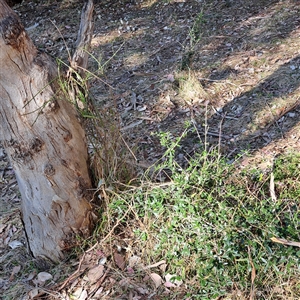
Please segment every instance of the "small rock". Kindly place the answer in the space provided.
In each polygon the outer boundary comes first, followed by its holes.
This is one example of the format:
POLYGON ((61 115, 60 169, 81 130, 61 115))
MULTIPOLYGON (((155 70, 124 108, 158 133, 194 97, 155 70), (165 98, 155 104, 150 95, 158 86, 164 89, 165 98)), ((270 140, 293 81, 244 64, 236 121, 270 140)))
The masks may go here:
POLYGON ((293 118, 296 116, 296 113, 292 112, 290 112, 286 115, 288 115, 288 117, 293 118))
POLYGON ((8 244, 11 249, 15 249, 19 247, 21 247, 24 245, 19 241, 15 240, 13 241, 8 244))

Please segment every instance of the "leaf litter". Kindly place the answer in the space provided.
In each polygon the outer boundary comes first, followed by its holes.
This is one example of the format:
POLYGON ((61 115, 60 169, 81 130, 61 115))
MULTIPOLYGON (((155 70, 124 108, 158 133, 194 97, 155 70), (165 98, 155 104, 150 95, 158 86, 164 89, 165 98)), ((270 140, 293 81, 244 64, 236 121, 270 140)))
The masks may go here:
MULTIPOLYGON (((172 1, 107 1, 96 2, 95 31, 93 41, 93 54, 98 60, 91 60, 92 69, 104 75, 104 81, 94 79, 91 84, 91 90, 99 107, 117 107, 124 136, 130 145, 138 145, 137 155, 141 164, 147 166, 161 157, 163 150, 156 137, 150 134, 168 130, 175 136, 180 136, 187 120, 193 120, 203 136, 203 120, 208 117, 208 140, 212 145, 220 142, 220 126, 222 122, 222 134, 221 141, 222 151, 231 157, 250 147, 256 155, 241 162, 241 168, 254 163, 264 169, 270 167, 276 154, 291 148, 299 150, 299 74, 299 6, 292 1, 247 1, 172 1), (194 22, 202 13, 204 22, 194 22), (193 91, 185 100, 188 88, 193 91), (103 66, 103 74, 98 68, 103 66)), ((8 295, 6 299, 30 299, 49 293, 58 292, 67 296, 76 294, 76 299, 143 299, 160 295, 172 295, 171 289, 185 289, 184 282, 173 280, 176 276, 167 273, 168 265, 164 260, 144 267, 140 256, 132 252, 114 252, 99 245, 83 253, 80 262, 70 267, 63 283, 52 277, 47 267, 34 260, 34 271, 27 266, 33 261, 27 253, 25 239, 19 214, 20 199, 13 171, 10 167, 4 150, 0 147, 0 176, 1 194, 0 239, 1 263, 4 267, 1 273, 0 290, 2 295, 8 295), (37 286, 42 282, 47 283, 41 291, 37 286), (55 281, 50 288, 46 281, 55 281), (21 290, 16 287, 25 280, 21 290), (12 265, 11 260, 17 261, 17 265, 12 265)), ((42 1, 38 3, 25 1, 16 8, 30 35, 39 48, 56 57, 67 59, 66 44, 71 48, 76 38, 82 1, 42 1)), ((184 142, 185 152, 191 155, 196 147, 194 135, 189 135, 184 142)), ((272 242, 298 247, 300 243, 273 236, 272 242)), ((270 192, 276 202, 275 188, 271 181, 270 192)), ((252 264, 252 285, 255 278, 255 269, 252 264)), ((184 155, 178 153, 178 160, 184 155)))

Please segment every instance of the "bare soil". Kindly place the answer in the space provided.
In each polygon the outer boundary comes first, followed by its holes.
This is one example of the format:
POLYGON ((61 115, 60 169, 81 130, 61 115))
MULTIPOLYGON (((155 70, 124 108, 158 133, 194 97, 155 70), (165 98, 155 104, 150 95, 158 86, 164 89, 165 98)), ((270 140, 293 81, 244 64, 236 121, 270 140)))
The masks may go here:
MULTIPOLYGON (((270 0, 258 1, 170 0, 120 1, 106 0, 95 3, 95 24, 90 63, 90 71, 99 76, 91 78, 91 94, 99 108, 115 109, 119 115, 121 130, 140 163, 147 166, 156 161, 163 152, 155 133, 168 131, 174 136, 180 136, 187 121, 193 122, 203 140, 220 147, 222 153, 230 159, 239 154, 248 153, 240 162, 241 167, 251 164, 263 169, 271 167, 275 156, 300 147, 299 117, 300 113, 300 10, 298 1, 286 1, 270 0)), ((0 174, 1 200, 0 217, 0 289, 3 299, 25 299, 34 288, 32 280, 35 270, 49 271, 49 266, 31 259, 25 249, 25 239, 19 214, 20 199, 15 178, 7 160, 4 150, 0 148, 0 174)), ((69 54, 74 47, 80 21, 81 1, 72 0, 58 1, 26 1, 15 7, 30 36, 39 49, 67 63, 69 54)), ((85 299, 162 299, 155 289, 141 279, 135 279, 135 288, 128 290, 126 286, 127 275, 113 276, 107 270, 103 272, 102 284, 92 290, 99 295, 85 299)), ((187 155, 192 155, 199 146, 199 136, 191 131, 183 141, 178 160, 187 155)), ((67 278, 70 274, 72 267, 70 263, 56 268, 56 273, 51 284, 55 285, 64 271, 67 278)), ((60 291, 59 296, 75 288, 74 281, 70 279, 60 291)), ((80 265, 74 261, 76 273, 74 277, 84 290, 83 281, 79 279, 80 265)), ((123 273, 116 262, 111 262, 110 268, 116 273, 123 273)), ((184 299, 182 295, 172 295, 173 299, 184 299)), ((56 291, 52 288, 52 294, 60 299, 56 291)), ((89 261, 95 261, 95 257, 88 257, 89 261)), ((93 289, 90 285, 86 295, 93 289)))

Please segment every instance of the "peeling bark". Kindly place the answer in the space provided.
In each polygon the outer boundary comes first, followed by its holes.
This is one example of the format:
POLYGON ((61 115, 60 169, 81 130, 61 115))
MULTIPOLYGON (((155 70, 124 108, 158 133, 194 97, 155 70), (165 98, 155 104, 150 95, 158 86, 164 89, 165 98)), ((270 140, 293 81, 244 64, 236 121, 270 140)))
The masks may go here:
POLYGON ((77 235, 84 236, 89 236, 93 223, 93 214, 88 191, 91 187, 87 162, 88 158, 85 134, 75 109, 71 104, 60 96, 55 81, 57 68, 48 56, 38 51, 26 33, 18 17, 10 8, 4 0, 0 0, 0 122, 1 139, 16 175, 22 199, 22 216, 30 249, 34 256, 44 256, 56 262, 63 257, 66 249, 70 249, 74 244, 77 235))
POLYGON ((92 20, 93 16, 94 6, 93 0, 88 0, 84 5, 81 15, 81 21, 76 43, 76 48, 74 53, 70 62, 70 67, 67 75, 69 82, 69 96, 72 102, 78 106, 78 108, 83 109, 87 108, 86 102, 85 104, 77 100, 82 98, 80 96, 81 94, 86 100, 88 97, 87 92, 89 87, 86 78, 86 72, 88 65, 88 60, 90 51, 93 29, 93 24, 92 20))
POLYGON ((78 72, 83 78, 85 75, 85 71, 87 68, 89 55, 91 44, 93 29, 93 24, 92 20, 94 7, 93 0, 88 0, 84 5, 81 15, 81 21, 77 39, 76 44, 76 49, 73 55, 72 59, 70 63, 72 70, 78 72))

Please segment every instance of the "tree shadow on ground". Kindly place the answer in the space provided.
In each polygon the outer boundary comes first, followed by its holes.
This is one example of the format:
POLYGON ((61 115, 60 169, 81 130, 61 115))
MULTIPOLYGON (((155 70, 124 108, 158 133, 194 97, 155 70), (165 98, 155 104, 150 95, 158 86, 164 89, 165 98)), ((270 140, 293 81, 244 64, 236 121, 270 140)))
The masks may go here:
MULTIPOLYGON (((256 150, 267 145, 271 142, 280 139, 285 138, 286 134, 297 124, 299 123, 300 109, 299 95, 296 94, 300 84, 300 75, 299 71, 300 65, 300 56, 297 56, 284 64, 257 86, 250 90, 240 95, 227 104, 218 112, 211 117, 208 121, 208 125, 213 132, 217 132, 221 131, 221 138, 231 154, 236 154, 244 150, 256 150)), ((215 137, 209 140, 213 143, 219 142, 215 137)))
MULTIPOLYGON (((171 1, 165 4, 155 1, 148 6, 132 1, 105 1, 98 4, 96 0, 95 41, 99 36, 101 42, 94 46, 93 53, 97 59, 101 56, 100 60, 94 63, 95 69, 100 62, 106 65, 104 80, 115 89, 111 90, 106 84, 95 82, 93 86, 95 95, 103 100, 120 102, 123 98, 130 103, 130 96, 123 96, 132 93, 150 102, 157 102, 159 98, 169 93, 170 83, 166 83, 165 76, 180 69, 186 56, 191 55, 186 65, 187 70, 197 72, 208 79, 202 86, 207 90, 213 88, 213 81, 223 81, 233 76, 240 77, 240 71, 232 64, 227 63, 228 59, 237 56, 239 60, 242 53, 254 52, 258 56, 267 48, 275 47, 277 41, 283 41, 299 26, 300 20, 297 7, 289 1, 285 4, 290 6, 288 11, 282 9, 279 13, 271 7, 281 4, 279 0, 249 1, 228 1, 189 1, 183 2, 171 1), (191 34, 195 21, 202 14, 203 16, 198 28, 191 34)), ((231 154, 235 148, 244 149, 258 149, 266 143, 281 137, 297 123, 297 109, 282 119, 277 118, 283 113, 276 111, 276 101, 285 102, 283 98, 290 97, 299 85, 297 71, 299 58, 294 59, 281 65, 274 73, 247 92, 237 93, 230 100, 216 99, 220 103, 211 103, 224 108, 216 112, 208 121, 211 130, 218 133, 220 123, 222 123, 224 146, 231 154), (268 133, 275 126, 278 130, 268 133), (262 111, 265 111, 266 116, 262 116, 262 111)), ((55 56, 61 54, 63 44, 72 45, 76 38, 79 16, 77 9, 81 9, 80 0, 66 6, 65 11, 59 10, 61 1, 49 5, 49 1, 41 1, 40 6, 35 7, 40 20, 44 13, 51 19, 51 9, 58 11, 54 21, 61 32, 53 32, 53 23, 50 27, 43 22, 39 31, 34 36, 45 50, 55 56), (69 15, 75 7, 77 14, 69 15)), ((162 123, 159 118, 157 123, 144 124, 139 133, 145 136, 162 128, 169 129, 185 115, 178 116, 176 111, 177 107, 173 107, 169 118, 164 118, 162 123)), ((135 118, 135 112, 128 111, 129 117, 122 118, 125 124, 135 118)), ((288 98, 286 109, 295 104, 288 98)), ((212 144, 219 142, 212 136, 208 138, 212 144)), ((149 120, 157 108, 152 108, 149 120)))
MULTIPOLYGON (((278 57, 275 61, 278 67, 272 74, 252 85, 251 89, 241 93, 234 91, 235 96, 230 100, 217 99, 213 105, 218 106, 213 115, 206 121, 209 128, 207 140, 212 144, 217 145, 221 142, 222 149, 226 155, 232 156, 247 150, 257 150, 272 142, 284 138, 298 124, 299 116, 299 104, 297 91, 300 79, 299 72, 299 56, 295 55, 290 60, 282 59, 285 55, 283 47, 279 51, 279 44, 284 43, 286 39, 290 38, 299 27, 300 20, 297 6, 291 2, 287 3, 286 11, 267 10, 279 1, 264 1, 260 7, 255 7, 254 1, 244 1, 241 5, 240 15, 235 11, 226 10, 228 14, 224 16, 224 10, 219 11, 211 10, 205 17, 210 20, 206 27, 207 32, 215 31, 215 35, 209 36, 202 35, 203 42, 193 52, 188 65, 189 69, 195 72, 202 72, 206 77, 199 79, 205 91, 216 87, 215 82, 225 82, 226 79, 240 76, 239 66, 244 63, 240 58, 244 59, 248 67, 249 56, 264 56, 264 52, 280 51, 278 57), (236 65, 231 64, 237 56, 236 65)), ((192 133, 182 142, 189 148, 188 144, 193 142, 197 136, 192 133)), ((249 68, 248 77, 251 77, 251 72, 256 73, 256 68, 249 68)), ((204 120, 196 117, 198 123, 203 124, 204 120)), ((203 126, 198 126, 199 132, 204 132, 203 126)))

